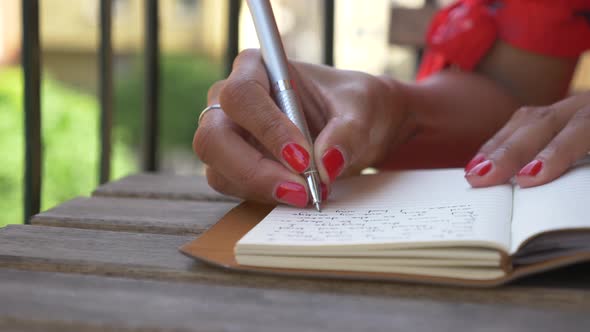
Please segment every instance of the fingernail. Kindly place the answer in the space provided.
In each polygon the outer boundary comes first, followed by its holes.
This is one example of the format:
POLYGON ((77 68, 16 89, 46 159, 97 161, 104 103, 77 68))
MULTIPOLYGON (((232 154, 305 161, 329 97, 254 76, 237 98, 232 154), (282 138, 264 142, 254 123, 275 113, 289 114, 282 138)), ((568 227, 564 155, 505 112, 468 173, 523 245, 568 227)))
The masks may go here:
POLYGON ((308 152, 304 148, 298 144, 294 143, 286 144, 282 151, 282 155, 284 159, 296 172, 301 173, 307 169, 309 164, 310 157, 308 152))
POLYGON ((326 201, 328 197, 329 193, 327 185, 323 183, 322 182, 320 186, 321 192, 321 197, 322 201, 326 201))
POLYGON ((276 199, 284 203, 302 208, 306 206, 308 201, 306 188, 300 184, 293 182, 283 182, 277 187, 275 191, 275 195, 276 199))
POLYGON ((470 171, 471 169, 485 160, 485 156, 482 154, 477 154, 474 158, 469 161, 465 167, 465 171, 466 173, 470 171))
POLYGON ((487 174, 492 168, 493 164, 491 160, 486 160, 482 162, 481 162, 472 168, 467 174, 467 176, 477 175, 478 176, 483 176, 487 174))
POLYGON ((337 176, 342 172, 344 165, 344 158, 342 153, 336 148, 332 148, 325 152, 322 158, 322 161, 326 170, 331 181, 334 181, 337 176))
POLYGON ((517 175, 520 176, 536 176, 541 170, 543 166, 543 162, 540 160, 533 160, 522 168, 518 173, 517 175))

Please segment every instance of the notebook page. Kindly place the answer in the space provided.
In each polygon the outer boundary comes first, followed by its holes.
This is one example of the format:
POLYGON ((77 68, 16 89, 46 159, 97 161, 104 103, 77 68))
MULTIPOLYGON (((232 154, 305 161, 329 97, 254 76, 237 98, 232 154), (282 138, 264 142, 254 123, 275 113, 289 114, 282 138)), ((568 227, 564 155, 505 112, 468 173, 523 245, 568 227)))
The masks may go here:
POLYGON ((514 208, 512 232, 512 253, 516 252, 522 243, 532 236, 546 231, 586 228, 590 229, 590 163, 585 163, 574 168, 559 178, 545 185, 529 188, 515 188, 514 197, 514 208))
POLYGON ((237 246, 241 248, 252 246, 316 246, 387 245, 393 247, 417 243, 423 246, 429 243, 438 246, 459 241, 466 244, 474 242, 491 242, 507 251, 510 247, 510 223, 512 199, 512 186, 506 185, 477 189, 471 188, 465 180, 463 169, 447 169, 443 170, 425 170, 381 173, 376 175, 360 176, 336 182, 330 200, 324 204, 322 213, 309 209, 300 209, 282 206, 276 208, 238 242, 237 246))

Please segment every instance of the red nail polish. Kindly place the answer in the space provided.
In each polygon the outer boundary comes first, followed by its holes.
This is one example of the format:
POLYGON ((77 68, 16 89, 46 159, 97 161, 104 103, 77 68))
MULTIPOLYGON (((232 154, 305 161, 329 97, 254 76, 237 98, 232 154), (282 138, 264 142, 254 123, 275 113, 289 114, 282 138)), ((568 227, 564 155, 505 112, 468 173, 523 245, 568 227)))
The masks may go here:
POLYGON ((301 173, 307 169, 309 165, 310 156, 308 152, 301 146, 295 143, 290 143, 285 146, 282 150, 282 155, 284 159, 296 172, 301 173))
POLYGON ((487 174, 491 170, 493 165, 491 160, 486 160, 482 162, 473 167, 467 174, 468 175, 472 175, 483 176, 487 174))
POLYGON ((334 181, 337 176, 341 173, 344 167, 344 158, 342 154, 339 149, 335 148, 331 148, 323 155, 322 160, 323 164, 327 171, 329 177, 331 181, 334 181))
POLYGON ((466 174, 468 172, 474 167, 485 160, 485 156, 482 154, 477 154, 474 158, 469 161, 465 167, 465 170, 466 174))
POLYGON ((522 168, 518 173, 517 175, 520 176, 536 176, 541 170, 543 166, 543 162, 540 160, 533 160, 522 168))
POLYGON ((299 207, 303 207, 307 206, 308 201, 307 192, 305 187, 297 183, 291 182, 283 182, 277 187, 275 191, 275 195, 276 199, 282 202, 299 207))
POLYGON ((326 201, 328 197, 329 193, 327 185, 323 183, 322 182, 320 186, 321 192, 321 199, 322 201, 326 201))

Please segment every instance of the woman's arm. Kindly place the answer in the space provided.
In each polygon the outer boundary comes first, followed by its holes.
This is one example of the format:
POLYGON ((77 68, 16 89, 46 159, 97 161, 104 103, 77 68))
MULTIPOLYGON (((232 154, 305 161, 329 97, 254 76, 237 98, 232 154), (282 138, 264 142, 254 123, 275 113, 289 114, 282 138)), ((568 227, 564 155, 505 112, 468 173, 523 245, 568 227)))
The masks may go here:
POLYGON ((408 110, 415 118, 414 126, 411 131, 411 137, 388 154, 391 157, 379 164, 380 167, 392 168, 455 167, 465 166, 483 144, 501 129, 519 107, 550 104, 564 97, 567 91, 577 60, 547 57, 520 50, 502 42, 498 42, 480 63, 475 72, 463 72, 451 69, 445 70, 417 83, 401 86, 408 110))
POLYGON ((389 154, 391 158, 380 165, 387 167, 408 168, 466 166, 466 178, 473 187, 480 187, 504 183, 514 176, 519 186, 526 187, 540 185, 555 179, 590 151, 590 92, 563 99, 568 90, 570 81, 577 62, 577 58, 555 58, 529 53, 499 42, 473 73, 448 70, 441 72, 422 82, 404 87, 409 113, 414 115, 415 121, 411 137, 389 154))
MULTIPOLYGON (((305 171, 314 155, 327 193, 331 184, 340 176, 355 173, 371 164, 389 167, 443 167, 464 165, 480 146, 505 124, 518 107, 525 104, 543 104, 559 98, 568 84, 575 62, 567 62, 525 53, 499 43, 474 73, 446 70, 416 84, 403 84, 392 79, 326 67, 293 62, 291 69, 308 123, 316 138, 312 149, 297 129, 276 107, 271 97, 266 74, 259 53, 253 50, 242 52, 237 58, 228 80, 217 82, 209 91, 209 104, 220 103, 223 109, 209 112, 201 121, 193 142, 195 151, 207 166, 208 183, 215 189, 226 194, 266 202, 280 202, 302 207, 307 204, 308 198, 303 179, 296 174, 305 171), (535 83, 537 77, 545 77, 544 82, 535 83)), ((490 181, 481 181, 475 185, 489 185, 506 181, 497 176, 490 181)))

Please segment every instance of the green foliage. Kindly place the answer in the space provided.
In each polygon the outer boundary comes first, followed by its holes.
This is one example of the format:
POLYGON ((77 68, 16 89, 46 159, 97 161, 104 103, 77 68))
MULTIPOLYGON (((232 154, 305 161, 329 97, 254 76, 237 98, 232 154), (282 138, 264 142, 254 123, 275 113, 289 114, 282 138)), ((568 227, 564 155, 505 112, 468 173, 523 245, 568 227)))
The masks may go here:
MULTIPOLYGON (((46 209, 79 195, 88 195, 97 185, 97 175, 99 146, 98 123, 98 105, 95 97, 65 87, 45 74, 42 89, 42 111, 43 159, 42 209, 46 209)), ((0 70, 0 153, 2 164, 0 172, 0 227, 9 223, 21 223, 23 218, 22 209, 24 163, 24 141, 23 128, 24 118, 22 104, 22 76, 19 68, 0 70)), ((115 138, 112 171, 113 179, 133 172, 134 164, 131 151, 121 143, 120 139, 115 138)))
MULTIPOLYGON (((89 194, 97 186, 99 145, 98 120, 98 105, 96 97, 67 87, 44 73, 42 92, 43 177, 42 190, 42 211, 76 196, 89 194)), ((160 142, 166 147, 184 147, 189 151, 199 113, 206 104, 207 90, 212 83, 221 77, 221 66, 202 58, 191 56, 170 56, 162 58, 161 85, 160 142)), ((0 212, 0 227, 6 224, 23 222, 23 197, 24 153, 22 79, 20 68, 0 69, 0 212)), ((141 60, 127 75, 117 78, 115 94, 114 143, 111 170, 114 179, 138 170, 132 150, 140 145, 144 125, 142 112, 144 83, 141 60)))
MULTIPOLYGON (((160 142, 166 147, 183 147, 190 148, 200 111, 206 106, 208 89, 214 82, 222 77, 222 66, 203 57, 174 55, 162 58, 161 73, 160 129, 161 133, 160 142)), ((140 58, 136 66, 128 76, 117 78, 115 98, 115 123, 123 127, 129 136, 125 137, 125 141, 135 146, 140 145, 144 127, 143 106, 144 87, 143 62, 140 58)))

